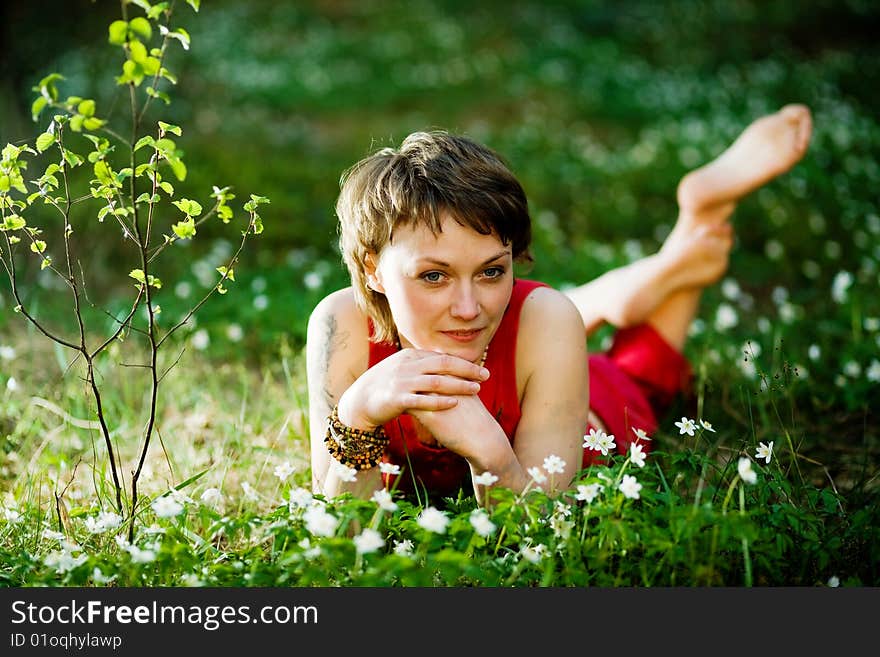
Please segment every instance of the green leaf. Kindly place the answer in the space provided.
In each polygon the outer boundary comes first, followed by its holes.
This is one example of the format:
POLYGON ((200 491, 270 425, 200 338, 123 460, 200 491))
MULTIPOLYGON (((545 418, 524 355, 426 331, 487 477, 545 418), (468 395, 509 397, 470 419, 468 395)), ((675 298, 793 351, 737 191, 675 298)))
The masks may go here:
POLYGON ((174 196, 174 188, 170 183, 166 181, 159 182, 159 187, 164 191, 165 191, 168 196, 174 196))
POLYGON ((19 230, 26 226, 26 220, 17 214, 10 214, 5 217, 3 222, 0 226, 0 231, 19 230))
POLYGON ((77 107, 77 112, 87 117, 91 117, 94 116, 95 110, 95 101, 90 99, 86 99, 79 103, 77 107))
POLYGON ((152 6, 147 13, 148 18, 155 20, 168 8, 168 2, 163 2, 152 6))
POLYGON ((201 0, 186 0, 187 4, 189 5, 197 12, 199 11, 200 1, 201 0))
POLYGON ((111 23, 108 29, 108 41, 114 45, 122 45, 127 41, 128 23, 122 20, 116 20, 111 23))
POLYGON ((168 161, 175 176, 181 182, 185 180, 187 173, 187 169, 182 160, 174 158, 176 159, 169 159, 168 161))
POLYGON ((93 169, 96 177, 101 184, 112 186, 116 183, 112 175, 110 168, 104 160, 98 160, 94 165, 93 169))
POLYGON ((46 248, 46 242, 41 240, 36 240, 31 243, 30 250, 35 253, 43 253, 46 248))
POLYGON ((34 101, 31 108, 32 115, 32 119, 36 121, 42 111, 46 106, 48 102, 46 98, 42 96, 38 96, 34 101))
POLYGON ((180 127, 172 124, 167 123, 163 121, 159 121, 158 124, 160 128, 163 132, 169 132, 178 136, 182 136, 182 131, 180 127))
POLYGON ((83 122, 83 127, 87 130, 96 130, 100 128, 105 124, 104 120, 93 117, 87 117, 83 122))
POLYGON ((76 115, 70 118, 70 128, 75 132, 81 132, 84 120, 87 118, 81 115, 76 115))
POLYGON ((37 150, 41 153, 51 146, 55 141, 55 135, 49 132, 45 132, 38 136, 36 140, 36 146, 37 150))
POLYGON ((147 41, 149 41, 152 36, 152 27, 150 23, 146 18, 140 17, 136 17, 129 22, 129 29, 147 41))
POLYGON ((193 216, 188 216, 187 219, 172 225, 173 232, 181 239, 188 239, 195 236, 196 232, 193 216))
POLYGON ((51 266, 51 261, 52 263, 51 257, 46 257, 42 260, 41 265, 41 270, 42 270, 50 266, 51 266))
POLYGON ((142 65, 147 60, 149 56, 145 47, 144 44, 137 40, 133 40, 128 44, 130 56, 130 60, 142 65))
POLYGON ((153 137, 148 135, 139 139, 136 143, 133 150, 136 152, 143 147, 149 145, 154 145, 155 141, 153 137))
POLYGON ((143 284, 145 283, 145 277, 144 273, 142 269, 133 269, 128 276, 143 284))
POLYGON ((202 212, 203 208, 197 201, 184 198, 177 201, 173 201, 173 204, 177 207, 189 217, 199 216, 202 212))

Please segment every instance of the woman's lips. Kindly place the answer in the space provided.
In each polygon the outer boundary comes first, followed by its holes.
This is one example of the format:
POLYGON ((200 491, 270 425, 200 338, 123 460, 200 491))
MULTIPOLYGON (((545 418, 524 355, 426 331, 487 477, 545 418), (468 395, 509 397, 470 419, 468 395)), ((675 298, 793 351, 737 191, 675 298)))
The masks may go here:
POLYGON ((453 340, 463 343, 468 343, 473 341, 479 337, 482 332, 482 329, 473 329, 469 330, 442 331, 442 333, 453 340))

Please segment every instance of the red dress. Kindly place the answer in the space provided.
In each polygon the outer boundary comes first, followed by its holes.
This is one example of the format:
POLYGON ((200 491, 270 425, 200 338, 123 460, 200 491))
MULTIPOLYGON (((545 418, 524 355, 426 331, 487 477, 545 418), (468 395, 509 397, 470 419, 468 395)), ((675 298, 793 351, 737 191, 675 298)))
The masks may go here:
MULTIPOLYGON (((657 419, 690 381, 691 369, 683 355, 669 345, 651 326, 646 324, 616 331, 610 350, 589 356, 590 409, 602 420, 609 434, 614 434, 618 452, 624 453, 635 437, 632 429, 643 429, 649 436, 657 429, 657 419)), ((465 459, 445 448, 426 444, 417 437, 412 417, 403 415, 383 425, 390 439, 384 460, 401 468, 401 475, 382 475, 386 485, 395 485, 401 491, 425 490, 434 496, 455 496, 459 489, 470 490, 470 469, 465 459)), ((479 397, 498 422, 512 443, 521 414, 516 385, 515 355, 520 313, 524 301, 530 292, 545 283, 517 278, 506 311, 489 347, 485 365, 493 375, 481 385, 479 397)), ((399 349, 395 344, 370 342, 369 363, 370 368, 399 349)), ((598 453, 585 448, 582 463, 583 468, 595 461, 598 453)), ((643 443, 646 452, 651 443, 643 443)))

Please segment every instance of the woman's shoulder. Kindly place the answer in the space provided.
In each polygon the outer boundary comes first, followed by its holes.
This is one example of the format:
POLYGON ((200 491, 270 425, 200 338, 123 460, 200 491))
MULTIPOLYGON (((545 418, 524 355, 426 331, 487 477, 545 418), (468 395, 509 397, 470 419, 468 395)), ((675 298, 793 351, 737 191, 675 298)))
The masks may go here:
POLYGON ((363 339, 368 339, 368 325, 366 316, 358 306, 353 289, 349 286, 330 293, 317 303, 309 316, 309 334, 323 328, 337 334, 344 333, 358 338, 362 333, 363 339))
POLYGON ((525 361, 530 362, 537 356, 540 361, 539 354, 546 353, 546 349, 557 347, 565 349, 569 340, 586 341, 586 336, 583 321, 578 310, 569 297, 557 289, 547 286, 541 286, 532 289, 523 301, 520 313, 517 346, 518 353, 523 355, 525 361))
POLYGON ((529 285, 526 289, 526 295, 523 300, 520 321, 522 326, 522 321, 536 323, 539 327, 543 321, 548 320, 569 318, 579 314, 575 306, 569 297, 557 289, 536 281, 523 281, 523 285, 529 285))

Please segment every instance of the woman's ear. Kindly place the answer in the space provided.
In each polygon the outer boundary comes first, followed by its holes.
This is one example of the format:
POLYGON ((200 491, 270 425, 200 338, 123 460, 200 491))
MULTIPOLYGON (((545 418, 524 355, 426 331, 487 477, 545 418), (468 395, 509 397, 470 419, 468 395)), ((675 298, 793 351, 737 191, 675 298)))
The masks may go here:
POLYGON ((368 253, 364 259, 364 265, 367 287, 376 292, 383 293, 385 292, 378 275, 378 256, 373 253, 368 253))

